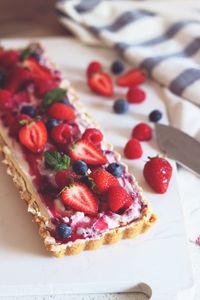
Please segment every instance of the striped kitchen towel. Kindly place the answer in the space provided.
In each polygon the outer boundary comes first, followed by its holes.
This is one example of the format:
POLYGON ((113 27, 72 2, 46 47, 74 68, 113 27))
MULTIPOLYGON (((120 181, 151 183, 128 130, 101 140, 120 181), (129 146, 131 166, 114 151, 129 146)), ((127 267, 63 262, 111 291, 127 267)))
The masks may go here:
POLYGON ((112 48, 119 52, 128 62, 135 66, 139 66, 146 69, 150 77, 169 89, 172 93, 188 100, 195 104, 200 105, 200 8, 190 7, 186 2, 166 1, 136 1, 120 0, 116 1, 88 0, 61 0, 57 2, 57 11, 61 22, 69 29, 83 42, 90 45, 95 45, 112 48))

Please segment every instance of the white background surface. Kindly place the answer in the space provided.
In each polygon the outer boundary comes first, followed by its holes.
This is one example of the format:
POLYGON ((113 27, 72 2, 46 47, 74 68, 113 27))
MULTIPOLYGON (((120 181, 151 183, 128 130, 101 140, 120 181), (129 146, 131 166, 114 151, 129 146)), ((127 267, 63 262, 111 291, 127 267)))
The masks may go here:
MULTIPOLYGON (((130 114, 132 118, 123 116, 123 123, 118 121, 120 117, 110 113, 112 104, 98 98, 90 94, 87 88, 83 83, 84 81, 84 64, 87 60, 86 55, 80 48, 80 52, 75 60, 71 60, 72 54, 69 46, 65 48, 66 54, 59 52, 59 55, 55 55, 55 50, 60 51, 61 42, 55 39, 54 42, 49 49, 49 53, 52 58, 63 67, 63 69, 70 79, 75 79, 73 83, 77 89, 81 90, 84 95, 83 101, 86 105, 90 105, 89 110, 93 112, 98 121, 106 131, 106 135, 110 141, 114 143, 118 151, 122 152, 122 147, 125 143, 135 122, 144 121, 146 118, 147 112, 151 109, 158 108, 164 109, 163 103, 160 100, 160 92, 157 88, 156 91, 149 87, 145 87, 148 91, 148 100, 145 105, 142 105, 134 107, 130 114), (115 124, 115 129, 113 126, 115 124)), ((130 163, 129 161, 130 170, 137 174, 140 183, 144 188, 146 193, 152 201, 151 201, 158 214, 163 213, 162 218, 159 222, 163 225, 163 218, 167 222, 169 219, 173 221, 172 215, 176 208, 179 212, 179 206, 177 201, 173 199, 175 195, 176 187, 171 186, 168 194, 166 198, 162 196, 158 196, 152 193, 145 184, 141 175, 141 167, 144 163, 145 159, 147 155, 157 153, 154 142, 150 144, 150 148, 145 146, 145 154, 141 161, 130 163), (170 218, 161 210, 165 207, 170 214, 170 218), (167 199, 168 203, 162 204, 167 199)), ((196 194, 196 189, 191 202, 191 207, 188 203, 188 199, 192 191, 192 185, 196 184, 200 183, 195 178, 182 171, 179 176, 180 180, 180 188, 185 200, 184 205, 186 218, 190 212, 194 215, 194 210, 198 205, 196 194), (184 183, 192 180, 192 184, 190 187, 184 183)), ((179 263, 179 259, 184 252, 184 243, 174 246, 172 241, 171 248, 162 247, 165 252, 166 260, 168 255, 173 257, 173 251, 175 252, 178 246, 177 257, 177 262, 174 260, 174 265, 179 263)), ((151 243, 151 237, 155 237, 155 233, 156 229, 153 229, 147 236, 141 237, 135 241, 125 241, 121 244, 117 245, 118 249, 129 243, 138 244, 142 239, 143 249, 145 240, 151 243)), ((182 265, 184 272, 179 271, 179 277, 176 273, 176 270, 172 270, 171 274, 167 275, 166 282, 166 291, 171 284, 170 277, 177 276, 173 281, 179 281, 182 276, 189 275, 184 273, 188 267, 183 265, 182 265)), ((82 299, 115 299, 131 299, 134 295, 130 295, 96 296, 86 296, 82 299)), ((195 254, 192 259, 196 257, 198 249, 194 244, 190 244, 190 247, 195 254)), ((75 296, 63 297, 59 296, 54 298, 57 299, 76 299, 75 296)), ((175 234, 182 235, 184 234, 177 223, 176 227, 178 231, 175 234)), ((30 299, 55 299, 51 297, 31 297, 30 299)), ((167 228, 168 233, 174 234, 174 227, 176 226, 172 226, 171 229, 167 228)), ((114 57, 105 56, 102 60, 106 61, 106 57, 111 61, 114 57)), ((88 61, 98 57, 96 53, 94 57, 90 56, 88 61)), ((151 298, 154 299, 170 299, 163 295, 162 298, 151 298)), ((177 221, 181 221, 181 212, 177 221)), ((165 242, 164 240, 158 243, 163 245, 165 242)), ((27 246, 25 250, 30 250, 31 247, 27 246)), ((17 210, 18 204, 16 201, 15 205, 17 210)), ((134 299, 146 299, 141 297, 139 298, 132 298, 134 299)), ((191 220, 188 227, 190 231, 191 220)), ((23 241, 23 236, 19 239, 23 241)), ((153 249, 159 253, 158 249, 153 249)), ((178 238, 173 239, 177 242, 178 238)), ((29 299, 28 296, 23 299, 29 299)), ((106 65, 110 65, 108 61, 106 65)), ((26 232, 30 232, 28 228, 26 232)), ((21 219, 20 222, 24 223, 21 219)), ((73 55, 75 55, 74 50, 73 55)))

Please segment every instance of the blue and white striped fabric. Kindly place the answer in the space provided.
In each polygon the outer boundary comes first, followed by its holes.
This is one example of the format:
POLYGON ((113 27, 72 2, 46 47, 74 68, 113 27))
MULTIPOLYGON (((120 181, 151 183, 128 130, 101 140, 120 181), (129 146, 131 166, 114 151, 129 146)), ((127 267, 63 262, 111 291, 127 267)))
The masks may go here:
POLYGON ((57 11, 61 22, 69 29, 83 42, 90 45, 95 45, 112 48, 119 52, 130 63, 135 66, 139 66, 146 69, 150 77, 162 85, 168 88, 172 93, 197 105, 200 105, 200 9, 183 5, 182 2, 170 1, 165 2, 118 0, 119 1, 85 0, 70 0, 72 1, 63 0, 57 2, 57 11))

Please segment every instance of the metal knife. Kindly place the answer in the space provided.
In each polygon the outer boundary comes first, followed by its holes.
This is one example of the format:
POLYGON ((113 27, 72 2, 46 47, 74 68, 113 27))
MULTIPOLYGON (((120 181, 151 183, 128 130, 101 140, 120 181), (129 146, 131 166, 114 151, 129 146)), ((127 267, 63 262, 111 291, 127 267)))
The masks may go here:
POLYGON ((179 130, 173 127, 161 124, 156 124, 155 128, 158 144, 160 148, 168 157, 173 159, 182 166, 200 176, 200 143, 196 140, 190 136, 179 130))

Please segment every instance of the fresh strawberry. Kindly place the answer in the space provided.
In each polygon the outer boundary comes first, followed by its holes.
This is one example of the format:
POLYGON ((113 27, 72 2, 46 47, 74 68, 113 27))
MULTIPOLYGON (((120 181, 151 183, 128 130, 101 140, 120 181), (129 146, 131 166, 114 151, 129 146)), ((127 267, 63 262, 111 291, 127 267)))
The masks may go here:
POLYGON ((0 57, 0 65, 5 68, 9 68, 13 66, 19 62, 19 52, 14 50, 9 50, 4 52, 3 52, 1 56, 0 57))
POLYGON ((3 110, 11 107, 12 105, 12 96, 10 92, 10 91, 4 89, 0 89, 0 109, 3 110))
POLYGON ((25 114, 21 114, 17 116, 13 121, 10 128, 11 133, 13 136, 17 136, 19 132, 19 131, 24 125, 25 122, 29 123, 33 120, 27 115, 25 114))
POLYGON ((55 76, 53 76, 48 68, 42 65, 35 59, 31 57, 30 57, 24 61, 24 66, 28 68, 30 70, 33 77, 33 78, 37 78, 45 80, 50 80, 54 79, 55 76))
POLYGON ((100 149, 87 141, 83 140, 79 140, 71 145, 69 149, 69 154, 72 160, 76 161, 77 160, 84 160, 87 164, 92 165, 101 165, 107 163, 107 160, 101 149, 100 149))
POLYGON ((22 145, 23 145, 31 151, 35 153, 37 153, 43 151, 45 147, 47 140, 47 132, 46 127, 42 121, 32 121, 31 123, 27 124, 20 129, 19 134, 19 139, 22 145))
POLYGON ((82 138, 95 145, 99 146, 103 138, 103 134, 102 133, 99 129, 95 128, 89 128, 87 129, 86 129, 82 136, 82 138))
POLYGON ((89 176, 94 182, 98 191, 102 193, 107 192, 109 188, 119 186, 119 182, 118 181, 114 176, 104 169, 94 169, 89 176))
POLYGON ((37 77, 34 81, 35 87, 34 92, 36 96, 36 97, 41 98, 43 98, 46 94, 48 92, 58 87, 58 82, 51 80, 46 80, 38 78, 37 77))
POLYGON ((55 180, 58 187, 58 188, 62 189, 66 186, 72 183, 72 181, 76 181, 78 178, 77 174, 74 172, 70 170, 65 170, 63 171, 58 171, 55 175, 55 180))
POLYGON ((66 205, 76 210, 76 211, 80 211, 85 213, 89 215, 95 215, 98 211, 97 201, 96 200, 93 194, 86 185, 85 185, 81 183, 74 183, 68 187, 62 192, 61 196, 64 203, 66 205))
POLYGON ((20 67, 14 67, 16 68, 12 68, 8 73, 5 84, 5 88, 9 90, 10 92, 14 94, 20 89, 27 85, 27 84, 31 82, 32 78, 32 76, 29 70, 24 69, 26 68, 20 67))
POLYGON ((92 61, 88 66, 87 69, 86 74, 87 72, 87 77, 91 77, 94 73, 98 73, 102 71, 102 64, 100 62, 96 61, 92 61))
POLYGON ((133 85, 137 85, 143 83, 145 81, 146 77, 146 76, 143 70, 139 69, 131 69, 131 70, 117 78, 117 82, 116 80, 117 85, 127 87, 129 87, 133 85))
POLYGON ((53 140, 57 143, 61 145, 68 144, 71 140, 72 133, 71 132, 71 127, 67 124, 66 124, 63 123, 53 127, 51 131, 51 136, 53 140))
POLYGON ((147 141, 151 139, 152 137, 152 130, 151 128, 148 124, 144 123, 140 123, 134 127, 132 131, 132 137, 138 139, 140 141, 147 141))
POLYGON ((128 102, 131 103, 141 103, 145 100, 146 96, 146 94, 142 89, 137 86, 131 86, 128 91, 126 97, 128 102))
POLYGON ((137 159, 141 157, 143 153, 142 148, 140 143, 137 139, 133 138, 129 140, 125 146, 124 150, 124 154, 127 159, 137 159))
POLYGON ((131 197, 128 193, 123 187, 119 186, 115 187, 111 187, 108 191, 107 197, 109 206, 111 211, 116 212, 117 212, 122 209, 126 209, 130 207, 132 205, 133 201, 131 197))
POLYGON ((92 91, 93 91, 98 94, 109 97, 113 95, 113 83, 111 78, 109 74, 105 73, 101 72, 103 73, 95 73, 91 76, 88 79, 88 85, 92 91))
POLYGON ((166 192, 172 175, 172 167, 169 162, 165 159, 160 157, 152 157, 154 158, 149 158, 144 167, 143 172, 144 177, 148 184, 152 187, 154 191, 161 194, 166 192))
POLYGON ((74 109, 69 106, 62 103, 60 103, 56 102, 58 103, 54 103, 48 108, 47 113, 47 115, 51 118, 64 121, 74 121, 76 116, 75 117, 75 113, 74 109))

